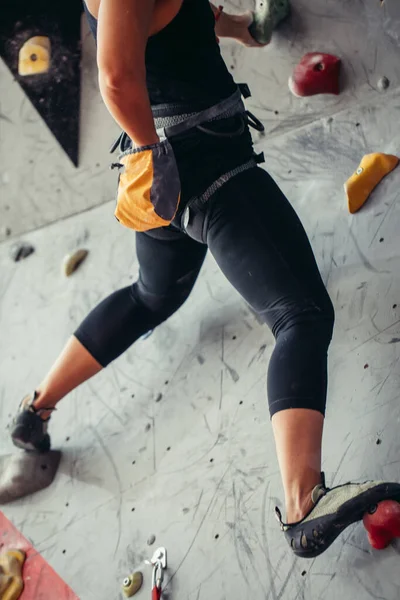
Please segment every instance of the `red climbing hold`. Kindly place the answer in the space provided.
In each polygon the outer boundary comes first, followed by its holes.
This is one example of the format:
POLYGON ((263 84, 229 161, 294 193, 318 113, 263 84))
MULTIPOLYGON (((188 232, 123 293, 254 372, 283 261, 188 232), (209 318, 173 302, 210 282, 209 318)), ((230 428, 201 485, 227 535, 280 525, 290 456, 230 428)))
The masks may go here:
POLYGON ((339 84, 339 77, 341 61, 337 56, 316 52, 305 54, 295 68, 293 74, 289 80, 289 89, 295 96, 304 97, 320 94, 333 94, 337 95, 340 93, 339 84))
POLYGON ((400 504, 393 500, 386 500, 381 502, 369 512, 365 513, 363 520, 364 525, 368 533, 368 538, 372 547, 376 549, 383 549, 387 547, 393 538, 400 537, 400 504))

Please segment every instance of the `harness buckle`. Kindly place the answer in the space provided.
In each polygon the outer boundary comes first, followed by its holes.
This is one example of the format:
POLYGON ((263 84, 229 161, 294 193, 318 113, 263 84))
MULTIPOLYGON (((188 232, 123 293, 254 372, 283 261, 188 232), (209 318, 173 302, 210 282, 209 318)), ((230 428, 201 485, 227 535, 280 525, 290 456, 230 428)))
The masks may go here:
POLYGON ((244 99, 251 97, 251 92, 249 87, 248 84, 244 83, 239 83, 241 84, 238 84, 239 89, 244 99))

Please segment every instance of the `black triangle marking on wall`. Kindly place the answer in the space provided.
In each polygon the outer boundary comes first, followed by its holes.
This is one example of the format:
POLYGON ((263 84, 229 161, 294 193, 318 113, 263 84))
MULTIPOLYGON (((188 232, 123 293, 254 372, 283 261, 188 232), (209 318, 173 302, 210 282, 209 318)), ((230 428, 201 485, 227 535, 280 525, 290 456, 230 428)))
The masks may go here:
POLYGON ((75 166, 78 166, 79 140, 81 36, 81 15, 83 10, 81 0, 1 0, 0 37, 0 55, 21 87, 75 166), (30 38, 37 35, 49 37, 51 44, 51 67, 47 73, 27 76, 19 76, 18 71, 18 57, 21 46, 30 38))

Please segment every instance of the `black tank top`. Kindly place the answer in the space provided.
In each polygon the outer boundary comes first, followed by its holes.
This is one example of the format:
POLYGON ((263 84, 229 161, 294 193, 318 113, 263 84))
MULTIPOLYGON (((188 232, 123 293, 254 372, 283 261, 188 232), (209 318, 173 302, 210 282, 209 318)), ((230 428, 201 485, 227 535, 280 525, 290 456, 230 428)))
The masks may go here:
MULTIPOLYGON (((235 84, 223 61, 215 34, 215 20, 208 0, 184 0, 181 9, 169 25, 148 40, 146 51, 147 86, 151 103, 153 106, 165 103, 187 103, 195 110, 200 110, 218 102, 232 94, 236 88, 235 84)), ((97 21, 88 11, 85 5, 90 28, 96 40, 97 21)))

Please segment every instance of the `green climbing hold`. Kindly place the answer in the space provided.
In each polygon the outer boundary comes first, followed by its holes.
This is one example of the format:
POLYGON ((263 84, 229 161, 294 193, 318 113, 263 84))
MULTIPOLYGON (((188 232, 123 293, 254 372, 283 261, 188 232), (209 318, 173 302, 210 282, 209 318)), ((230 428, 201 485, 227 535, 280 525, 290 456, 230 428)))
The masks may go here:
POLYGON ((289 15, 290 9, 290 4, 289 0, 256 0, 256 9, 253 14, 253 21, 249 28, 250 33, 255 40, 260 44, 265 45, 270 43, 273 31, 278 25, 282 21, 289 15))

